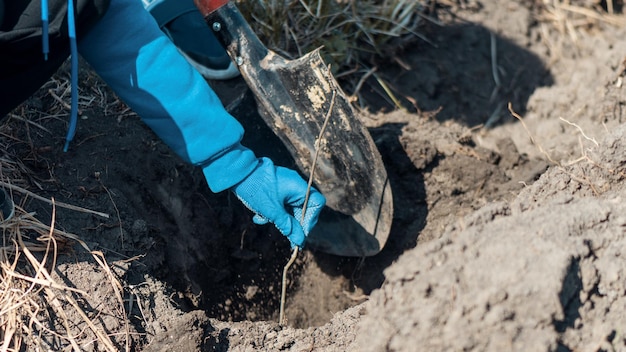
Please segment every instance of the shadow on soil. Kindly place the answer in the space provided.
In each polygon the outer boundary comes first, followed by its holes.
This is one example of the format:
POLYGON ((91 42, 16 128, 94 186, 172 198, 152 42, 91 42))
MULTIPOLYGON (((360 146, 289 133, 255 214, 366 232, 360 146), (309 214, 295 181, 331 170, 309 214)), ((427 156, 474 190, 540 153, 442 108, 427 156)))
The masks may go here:
POLYGON ((580 264, 578 259, 573 259, 568 268, 567 273, 564 279, 562 288, 559 294, 559 298, 564 315, 563 319, 554 321, 555 330, 563 334, 568 328, 573 328, 575 324, 576 319, 580 318, 579 308, 583 305, 580 298, 580 293, 583 287, 580 268, 580 264))
POLYGON ((417 243, 417 238, 426 223, 428 211, 426 203, 426 194, 424 182, 421 171, 416 168, 403 150, 399 139, 402 133, 403 124, 387 124, 370 131, 378 147, 386 166, 393 194, 394 210, 394 218, 390 234, 384 248, 375 256, 364 258, 349 258, 336 256, 318 252, 314 252, 318 266, 327 274, 333 276, 342 275, 351 281, 351 284, 361 289, 366 294, 381 286, 384 280, 383 270, 389 266, 398 256, 406 250, 414 247, 417 243))
MULTIPOLYGON (((392 90, 396 98, 410 111, 439 111, 436 116, 437 121, 455 120, 470 127, 483 124, 488 127, 514 121, 507 109, 507 105, 510 101, 514 109, 523 116, 530 96, 538 87, 553 85, 553 77, 544 64, 537 56, 507 39, 496 34, 484 27, 469 23, 463 24, 429 28, 430 33, 425 34, 433 44, 420 42, 399 55, 400 64, 396 62, 380 64, 380 75, 392 90)), ((383 111, 392 109, 396 106, 375 78, 369 78, 361 90, 364 106, 372 111, 383 111)))

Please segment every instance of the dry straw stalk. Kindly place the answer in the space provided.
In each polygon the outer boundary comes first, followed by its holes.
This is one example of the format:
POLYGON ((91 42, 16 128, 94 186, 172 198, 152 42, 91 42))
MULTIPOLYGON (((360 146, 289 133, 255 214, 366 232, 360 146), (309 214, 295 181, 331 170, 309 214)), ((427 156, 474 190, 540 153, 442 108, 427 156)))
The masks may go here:
POLYGON ((239 0, 238 6, 253 28, 269 48, 288 57, 299 57, 322 46, 325 58, 335 71, 349 71, 360 65, 369 66, 368 61, 373 57, 387 57, 422 37, 419 31, 431 1, 422 0, 239 0))
MULTIPOLYGON (((32 349, 47 350, 53 347, 79 351, 96 341, 100 349, 107 351, 117 351, 121 349, 114 344, 107 332, 97 320, 98 312, 85 306, 84 302, 88 301, 88 294, 80 289, 69 286, 53 277, 59 247, 71 241, 77 241, 86 248, 77 236, 54 229, 54 219, 50 226, 43 224, 30 213, 25 212, 22 208, 16 206, 16 214, 12 219, 0 224, 2 235, 2 245, 0 249, 0 351, 16 351, 32 349)), ((95 261, 107 275, 110 284, 118 302, 117 310, 124 311, 120 285, 99 253, 92 252, 95 261)), ((130 337, 125 338, 127 351, 130 337)), ((121 314, 119 318, 123 319, 125 315, 121 314)), ((53 207, 53 220, 55 211, 53 207)))

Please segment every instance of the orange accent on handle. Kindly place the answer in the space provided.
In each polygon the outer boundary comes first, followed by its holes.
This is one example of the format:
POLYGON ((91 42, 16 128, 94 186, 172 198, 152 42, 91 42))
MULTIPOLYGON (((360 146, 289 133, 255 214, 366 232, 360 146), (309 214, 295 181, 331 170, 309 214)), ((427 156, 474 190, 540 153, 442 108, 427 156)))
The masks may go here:
POLYGON ((230 0, 194 0, 196 6, 197 6, 203 17, 205 17, 211 13, 215 11, 221 7, 227 4, 230 0))

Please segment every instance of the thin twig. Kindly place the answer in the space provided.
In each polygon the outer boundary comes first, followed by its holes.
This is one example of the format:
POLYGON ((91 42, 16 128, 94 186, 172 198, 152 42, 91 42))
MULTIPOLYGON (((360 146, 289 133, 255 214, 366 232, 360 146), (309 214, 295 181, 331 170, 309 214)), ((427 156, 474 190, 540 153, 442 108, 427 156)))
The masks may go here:
POLYGON ((280 304, 279 321, 279 325, 284 326, 285 324, 285 307, 284 309, 286 298, 287 274, 289 269, 296 259, 299 250, 299 246, 295 246, 293 250, 290 258, 286 265, 284 266, 282 276, 282 280, 281 295, 280 304))
POLYGON ((373 74, 379 84, 383 89, 388 96, 393 102, 395 106, 399 109, 405 110, 401 103, 393 93, 385 81, 378 76, 379 75, 373 74))
POLYGON ((492 31, 490 34, 491 52, 491 63, 492 73, 493 79, 496 85, 496 87, 500 87, 501 85, 500 79, 498 74, 497 53, 497 43, 495 35, 492 31))
POLYGON ((52 281, 45 279, 40 279, 24 275, 14 272, 8 272, 7 275, 15 278, 23 280, 42 287, 51 288, 57 289, 63 291, 70 291, 78 293, 84 295, 88 295, 84 290, 77 289, 63 285, 58 284, 52 281))
POLYGON ((110 192, 107 187, 105 187, 103 183, 100 180, 100 184, 106 192, 108 196, 111 201, 116 213, 118 219, 119 225, 120 235, 121 245, 122 249, 126 249, 124 247, 124 235, 120 213, 116 204, 110 192))
MULTIPOLYGON (((0 186, 2 186, 29 196, 36 199, 47 203, 52 205, 53 203, 48 199, 38 195, 23 188, 11 184, 0 180, 0 186)), ((99 212, 92 210, 60 202, 54 202, 57 206, 68 209, 97 215, 109 219, 110 215, 105 213, 99 212)))
POLYGON ((614 9, 613 2, 612 0, 608 0, 606 1, 607 7, 607 12, 612 15, 614 14, 614 9))
MULTIPOLYGON (((48 92, 49 94, 67 110, 71 110, 71 108, 70 104, 66 103, 61 97, 59 97, 53 89, 49 89, 48 92)), ((83 113, 82 109, 78 109, 77 111, 78 115, 81 115, 81 117, 83 113)))
POLYGON ((39 124, 28 119, 22 117, 15 114, 9 114, 9 116, 13 119, 24 122, 28 124, 30 124, 50 134, 54 134, 52 132, 43 126, 39 124))
POLYGON ((508 105, 508 109, 510 112, 522 125, 530 139, 533 144, 536 145, 540 152, 545 155, 548 160, 556 165, 560 167, 561 165, 560 163, 552 159, 552 158, 543 148, 540 144, 536 142, 526 125, 521 116, 515 112, 512 108, 512 105, 509 101, 508 105))
POLYGON ((564 4, 559 4, 557 8, 571 12, 576 13, 598 20, 606 22, 610 24, 618 26, 622 26, 626 25, 626 21, 618 16, 612 15, 603 15, 596 12, 595 11, 577 6, 564 4))
POLYGON ((336 91, 333 92, 329 108, 325 117, 324 122, 321 129, 318 137, 315 144, 315 153, 311 168, 307 188, 301 219, 301 223, 304 223, 305 215, 306 211, 311 188, 313 183, 314 171, 320 152, 320 146, 323 135, 327 126, 334 107, 336 95, 336 91))
POLYGON ((584 138, 592 142, 597 146, 599 146, 599 143, 593 138, 588 137, 580 126, 567 120, 562 117, 559 117, 560 120, 572 126, 576 127, 584 138))
POLYGON ((352 97, 353 97, 357 96, 366 80, 373 74, 377 71, 377 67, 375 66, 367 71, 360 79, 357 84, 352 95, 352 97))
MULTIPOLYGON (((306 213, 316 164, 319 156, 321 140, 333 110, 336 96, 336 91, 333 91, 333 93, 330 104, 321 129, 315 144, 315 153, 310 172, 301 218, 300 222, 304 223, 306 213)), ((284 327, 285 321, 285 309, 284 309, 286 298, 287 274, 290 267, 296 259, 299 250, 298 246, 295 246, 292 252, 292 254, 289 260, 283 269, 281 295, 280 303, 279 324, 284 327)))

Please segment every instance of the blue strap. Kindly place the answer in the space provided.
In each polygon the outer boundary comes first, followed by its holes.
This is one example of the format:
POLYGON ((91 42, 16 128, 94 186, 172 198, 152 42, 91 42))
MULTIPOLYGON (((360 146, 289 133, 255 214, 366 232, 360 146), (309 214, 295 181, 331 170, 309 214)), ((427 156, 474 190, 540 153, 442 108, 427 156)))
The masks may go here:
POLYGON ((48 36, 49 28, 48 0, 41 0, 41 9, 42 31, 42 51, 44 56, 44 60, 48 60, 49 46, 49 40, 48 36))
POLYGON ((70 143, 75 135, 77 122, 78 108, 78 55, 75 25, 75 14, 73 0, 68 0, 68 29, 70 41, 71 59, 71 104, 70 121, 63 152, 67 152, 70 143))

